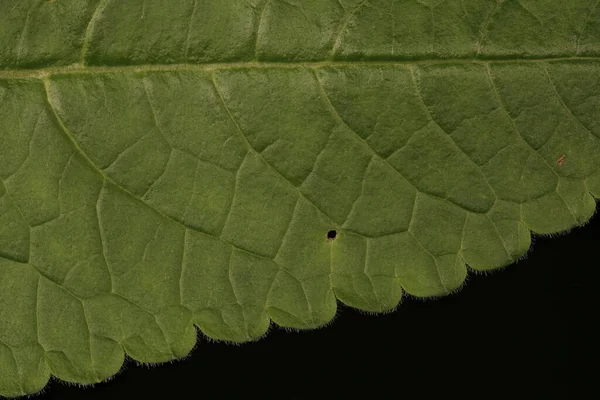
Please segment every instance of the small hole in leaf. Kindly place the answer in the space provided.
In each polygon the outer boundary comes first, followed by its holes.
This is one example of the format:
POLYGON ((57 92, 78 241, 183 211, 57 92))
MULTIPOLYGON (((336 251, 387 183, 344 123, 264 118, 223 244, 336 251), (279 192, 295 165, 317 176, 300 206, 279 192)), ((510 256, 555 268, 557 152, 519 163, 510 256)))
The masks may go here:
POLYGON ((335 230, 330 230, 327 234, 327 239, 330 241, 336 239, 337 235, 337 231, 335 230))

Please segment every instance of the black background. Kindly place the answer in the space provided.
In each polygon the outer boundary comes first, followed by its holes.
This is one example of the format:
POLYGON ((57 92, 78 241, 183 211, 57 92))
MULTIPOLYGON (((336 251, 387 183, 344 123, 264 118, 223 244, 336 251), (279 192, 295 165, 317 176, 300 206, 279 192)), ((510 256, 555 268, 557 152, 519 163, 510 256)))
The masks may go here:
POLYGON ((597 374, 595 343, 598 338, 596 297, 597 271, 600 266, 600 216, 596 215, 585 227, 575 229, 568 234, 552 238, 535 236, 533 248, 526 259, 487 276, 470 274, 466 285, 459 293, 440 299, 425 301, 407 298, 394 313, 376 316, 362 314, 341 304, 335 321, 324 329, 302 332, 288 332, 279 328, 272 328, 267 338, 251 344, 236 346, 202 340, 189 357, 183 360, 148 368, 128 361, 123 371, 108 382, 85 388, 66 385, 53 380, 40 398, 53 399, 184 398, 351 398, 371 391, 369 398, 436 398, 440 397, 509 398, 600 398, 593 384, 597 374))

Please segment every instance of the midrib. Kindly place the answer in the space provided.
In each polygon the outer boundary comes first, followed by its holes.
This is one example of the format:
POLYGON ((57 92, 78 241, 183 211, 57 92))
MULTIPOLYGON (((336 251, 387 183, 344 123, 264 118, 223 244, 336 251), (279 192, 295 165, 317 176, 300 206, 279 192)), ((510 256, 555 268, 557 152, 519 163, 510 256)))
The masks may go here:
POLYGON ((556 57, 534 58, 511 58, 493 59, 471 58, 443 59, 397 60, 349 61, 319 61, 309 62, 301 61, 297 62, 263 61, 258 62, 254 61, 221 63, 204 63, 194 64, 190 63, 168 64, 123 65, 107 66, 86 66, 79 64, 75 64, 68 66, 62 66, 33 69, 10 69, 0 70, 0 78, 42 78, 52 75, 134 72, 169 71, 208 71, 234 69, 303 68, 345 67, 358 66, 365 66, 378 67, 400 65, 408 65, 479 64, 483 65, 494 64, 520 64, 574 61, 600 61, 600 55, 591 57, 556 57))

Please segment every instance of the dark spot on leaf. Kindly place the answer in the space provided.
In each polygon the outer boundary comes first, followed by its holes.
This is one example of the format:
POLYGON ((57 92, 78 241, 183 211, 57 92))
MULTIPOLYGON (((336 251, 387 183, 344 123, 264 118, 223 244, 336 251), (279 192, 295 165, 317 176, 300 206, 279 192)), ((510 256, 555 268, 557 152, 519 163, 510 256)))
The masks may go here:
POLYGON ((335 230, 330 230, 327 234, 327 239, 330 241, 336 239, 337 235, 337 231, 335 230))

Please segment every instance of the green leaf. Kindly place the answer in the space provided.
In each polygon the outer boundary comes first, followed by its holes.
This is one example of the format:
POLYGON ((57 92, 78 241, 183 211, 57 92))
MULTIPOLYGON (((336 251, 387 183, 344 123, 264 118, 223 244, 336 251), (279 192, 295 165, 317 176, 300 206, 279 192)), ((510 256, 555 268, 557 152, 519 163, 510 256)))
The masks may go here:
POLYGON ((368 312, 394 310, 405 294, 427 298, 451 293, 463 284, 469 268, 483 272, 509 265, 529 251, 530 233, 553 234, 584 224, 593 215, 600 192, 600 8, 597 0, 403 0, 249 0, 245 1, 155 0, 3 0, 0 4, 0 204, 0 395, 17 396, 41 390, 51 376, 87 385, 107 379, 121 368, 125 354, 142 363, 162 362, 186 355, 197 342, 195 325, 210 338, 242 343, 264 336, 271 323, 304 330, 328 323, 336 313, 336 300, 368 312))

